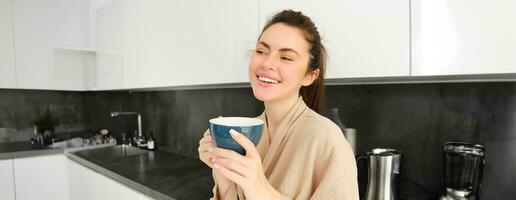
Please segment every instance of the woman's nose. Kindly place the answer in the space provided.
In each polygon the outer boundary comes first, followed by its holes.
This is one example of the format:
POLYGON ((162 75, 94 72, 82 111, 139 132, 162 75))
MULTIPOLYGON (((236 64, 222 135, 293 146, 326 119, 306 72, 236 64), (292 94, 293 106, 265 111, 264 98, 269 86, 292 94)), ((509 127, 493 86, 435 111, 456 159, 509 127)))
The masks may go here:
POLYGON ((273 55, 271 55, 267 56, 267 57, 262 64, 262 68, 268 70, 274 70, 275 68, 275 60, 273 55))

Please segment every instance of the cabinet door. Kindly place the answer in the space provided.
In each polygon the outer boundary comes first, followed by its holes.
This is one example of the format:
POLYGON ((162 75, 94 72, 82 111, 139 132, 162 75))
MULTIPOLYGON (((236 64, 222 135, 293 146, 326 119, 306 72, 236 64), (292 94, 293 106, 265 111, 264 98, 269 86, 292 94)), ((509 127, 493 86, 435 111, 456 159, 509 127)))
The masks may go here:
POLYGON ((290 0, 284 1, 262 0, 260 4, 260 23, 262 27, 273 14, 284 9, 290 9, 301 11, 312 19, 318 28, 326 46, 329 59, 327 66, 326 78, 384 77, 395 76, 408 76, 410 71, 409 64, 410 49, 409 44, 409 0, 364 0, 360 1, 350 0, 328 0, 316 1, 304 0, 298 1, 290 0))
POLYGON ((16 84, 15 79, 14 45, 12 23, 12 7, 11 0, 0 0, 0 88, 15 88, 16 84))
POLYGON ((68 168, 70 195, 69 199, 78 200, 98 200, 111 199, 138 200, 151 199, 151 198, 109 178, 90 169, 74 161, 68 159, 68 168))
POLYGON ((221 1, 211 0, 207 1, 201 0, 177 0, 177 10, 178 16, 177 20, 178 54, 177 63, 178 79, 179 85, 189 85, 223 83, 248 82, 248 61, 250 57, 249 53, 254 47, 258 34, 258 0, 250 0, 246 1, 236 0, 229 0, 221 1))
POLYGON ((64 155, 50 155, 48 156, 43 156, 23 158, 15 158, 13 162, 16 193, 16 200, 48 199, 57 200, 64 200, 68 199, 68 178, 66 158, 64 155))
POLYGON ((469 74, 512 73, 516 73, 516 22, 516 1, 506 0, 497 1, 477 0, 462 1, 458 0, 414 0, 412 4, 412 13, 413 75, 444 75, 469 74))
POLYGON ((96 174, 98 175, 99 184, 97 184, 101 187, 99 188, 98 192, 101 197, 100 199, 113 199, 136 200, 148 200, 153 199, 126 186, 110 178, 100 174, 96 174))
POLYGON ((124 81, 125 72, 124 71, 124 54, 126 39, 125 40, 126 20, 126 5, 124 0, 114 0, 105 4, 96 11, 96 19, 97 20, 96 27, 97 67, 97 86, 99 90, 108 89, 121 89, 125 88, 124 81))
POLYGON ((15 190, 14 186, 13 169, 13 164, 12 159, 8 159, 4 160, 0 160, 0 199, 5 200, 15 200, 15 190))
POLYGON ((33 0, 14 0, 13 3, 13 11, 17 82, 17 88, 38 89, 79 90, 84 90, 84 64, 80 58, 69 58, 67 52, 62 50, 64 48, 89 48, 88 29, 88 12, 89 6, 88 1, 80 0, 49 0, 45 1, 33 0))
POLYGON ((78 200, 93 200, 100 199, 96 195, 97 191, 94 189, 97 184, 97 180, 95 178, 95 172, 71 160, 67 159, 68 174, 69 188, 69 199, 78 200))
POLYGON ((125 71, 125 85, 129 88, 138 88, 168 86, 172 86, 176 81, 176 59, 177 61, 176 50, 177 46, 176 41, 176 1, 164 0, 143 1, 139 0, 126 0, 127 8, 127 21, 125 55, 125 63, 124 67, 125 71))

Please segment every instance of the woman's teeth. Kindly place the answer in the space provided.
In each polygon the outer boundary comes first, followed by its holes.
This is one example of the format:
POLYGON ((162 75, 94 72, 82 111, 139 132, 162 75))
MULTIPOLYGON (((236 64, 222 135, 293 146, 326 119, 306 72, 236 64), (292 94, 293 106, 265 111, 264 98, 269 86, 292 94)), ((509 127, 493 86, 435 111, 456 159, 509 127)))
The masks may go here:
POLYGON ((274 84, 276 84, 279 82, 276 80, 264 77, 260 77, 259 75, 258 79, 261 81, 274 84))

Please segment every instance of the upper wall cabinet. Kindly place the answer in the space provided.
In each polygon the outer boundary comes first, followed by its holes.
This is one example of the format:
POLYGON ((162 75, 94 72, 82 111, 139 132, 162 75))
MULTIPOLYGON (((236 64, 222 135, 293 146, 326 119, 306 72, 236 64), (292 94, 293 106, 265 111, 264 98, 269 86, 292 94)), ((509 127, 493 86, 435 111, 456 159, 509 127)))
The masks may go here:
POLYGON ((495 1, 477 0, 462 1, 456 0, 413 0, 412 5, 412 16, 413 60, 412 67, 413 75, 447 75, 470 74, 516 73, 516 1, 508 0, 495 1))
POLYGON ((162 0, 147 1, 133 0, 114 0, 104 5, 97 10, 97 33, 96 37, 97 55, 97 67, 98 65, 97 77, 99 89, 114 89, 137 88, 168 86, 172 86, 176 81, 176 62, 177 58, 176 51, 177 46, 176 41, 176 1, 162 0))
POLYGON ((16 88, 15 75, 15 68, 14 45, 12 21, 12 0, 0 0, 0 88, 16 88))
POLYGON ((125 86, 131 88, 138 88, 170 86, 176 83, 176 63, 177 57, 176 50, 177 46, 176 41, 176 14, 177 16, 176 5, 177 1, 173 0, 154 0, 150 1, 134 0, 125 0, 127 5, 126 19, 127 21, 125 35, 126 40, 125 55, 125 86))
POLYGON ((247 71, 250 57, 250 53, 254 48, 258 35, 258 9, 259 5, 258 0, 225 0, 221 1, 213 0, 177 0, 177 36, 178 40, 177 75, 178 85, 191 85, 225 83, 248 82, 248 75, 247 71))
MULTIPOLYGON (((13 18, 15 41, 16 69, 17 88, 38 89, 77 90, 85 90, 84 71, 84 67, 95 64, 89 60, 84 60, 84 54, 75 52, 71 53, 69 49, 86 49, 90 47, 89 42, 89 1, 79 0, 48 0, 44 1, 34 0, 13 0, 13 18)), ((88 51, 86 57, 91 57, 88 51)))
POLYGON ((289 0, 284 1, 262 0, 260 4, 260 23, 262 28, 265 23, 274 13, 283 9, 291 9, 301 11, 312 19, 318 28, 328 50, 329 60, 327 67, 326 78, 386 77, 395 76, 408 76, 410 70, 409 66, 410 52, 409 44, 410 40, 409 15, 409 0, 367 0, 363 1, 349 0, 329 0, 317 1, 303 0, 299 1, 289 0))
POLYGON ((125 77, 124 66, 125 37, 126 17, 126 5, 124 0, 115 0, 100 7, 96 12, 96 39, 97 61, 97 86, 99 90, 108 89, 120 89, 124 88, 124 75, 125 77))

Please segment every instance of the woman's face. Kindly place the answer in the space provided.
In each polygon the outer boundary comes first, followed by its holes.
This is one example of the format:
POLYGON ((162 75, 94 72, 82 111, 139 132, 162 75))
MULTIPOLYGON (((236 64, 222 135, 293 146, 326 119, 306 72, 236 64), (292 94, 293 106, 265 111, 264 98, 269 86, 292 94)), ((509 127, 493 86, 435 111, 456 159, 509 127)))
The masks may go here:
POLYGON ((309 44, 305 39, 302 31, 297 28, 285 25, 286 24, 278 23, 271 26, 263 32, 257 44, 254 52, 251 58, 249 66, 249 76, 254 95, 258 99, 265 102, 279 100, 294 96, 298 98, 300 87, 310 85, 317 76, 307 72, 310 55, 309 54, 309 44))

